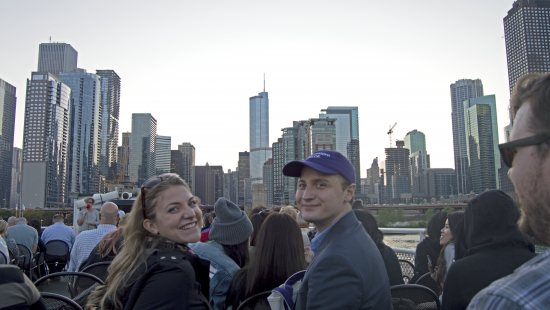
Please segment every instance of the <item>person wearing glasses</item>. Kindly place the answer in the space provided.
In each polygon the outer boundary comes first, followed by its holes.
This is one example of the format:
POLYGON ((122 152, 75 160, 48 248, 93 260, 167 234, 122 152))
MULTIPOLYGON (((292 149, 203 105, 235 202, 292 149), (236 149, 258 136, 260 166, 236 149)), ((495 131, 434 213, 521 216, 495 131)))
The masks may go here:
POLYGON ((191 252, 187 244, 199 241, 202 222, 202 215, 198 205, 198 199, 193 196, 187 184, 176 174, 166 174, 151 179, 144 183, 139 194, 132 207, 129 218, 124 230, 124 245, 121 252, 117 254, 109 269, 109 275, 105 285, 99 287, 90 295, 86 309, 209 309, 208 297, 209 281, 208 277, 209 263, 191 252))
MULTIPOLYGON (((546 246, 550 246, 550 74, 527 74, 519 79, 515 85, 510 104, 514 122, 510 138, 510 142, 498 145, 506 165, 510 168, 508 174, 519 197, 522 213, 519 223, 520 230, 546 246)), ((469 305, 469 309, 544 309, 550 306, 550 250, 546 250, 519 268, 511 275, 494 282, 490 286, 478 293, 469 305)))

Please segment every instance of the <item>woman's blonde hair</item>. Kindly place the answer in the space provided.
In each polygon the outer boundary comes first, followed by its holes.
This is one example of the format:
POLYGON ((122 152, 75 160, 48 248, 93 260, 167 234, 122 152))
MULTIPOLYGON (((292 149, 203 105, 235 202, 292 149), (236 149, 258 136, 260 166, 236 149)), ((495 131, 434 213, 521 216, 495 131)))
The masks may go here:
POLYGON ((2 220, 0 220, 0 234, 3 234, 6 229, 7 229, 7 225, 8 225, 6 221, 2 220))
MULTIPOLYGON (((145 219, 143 210, 142 201, 143 190, 145 193, 145 210, 146 218, 155 224, 156 218, 156 206, 163 192, 174 186, 183 186, 191 193, 188 184, 178 176, 171 176, 152 188, 143 189, 139 194, 134 203, 128 218, 128 222, 124 229, 124 245, 122 250, 115 258, 108 269, 109 275, 105 285, 99 286, 89 297, 86 309, 93 309, 95 306, 98 309, 122 309, 124 306, 121 299, 124 295, 125 291, 134 284, 129 282, 133 274, 141 265, 145 263, 147 258, 146 251, 147 248, 155 248, 162 241, 167 241, 159 235, 153 235, 143 227, 143 223, 145 219)), ((197 220, 202 222, 202 216, 197 220)))
POLYGON ((280 213, 285 213, 289 215, 294 219, 296 220, 297 218, 297 213, 293 206, 285 206, 280 209, 280 213))

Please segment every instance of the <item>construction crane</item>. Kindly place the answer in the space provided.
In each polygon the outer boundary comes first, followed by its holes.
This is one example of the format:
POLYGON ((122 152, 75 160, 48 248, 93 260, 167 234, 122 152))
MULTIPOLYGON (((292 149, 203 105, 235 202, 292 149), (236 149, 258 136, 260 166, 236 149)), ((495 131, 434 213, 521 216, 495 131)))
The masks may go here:
POLYGON ((393 129, 396 127, 397 123, 395 123, 392 127, 390 124, 390 128, 388 132, 386 133, 389 135, 389 139, 390 147, 391 148, 393 147, 392 143, 392 139, 393 129))

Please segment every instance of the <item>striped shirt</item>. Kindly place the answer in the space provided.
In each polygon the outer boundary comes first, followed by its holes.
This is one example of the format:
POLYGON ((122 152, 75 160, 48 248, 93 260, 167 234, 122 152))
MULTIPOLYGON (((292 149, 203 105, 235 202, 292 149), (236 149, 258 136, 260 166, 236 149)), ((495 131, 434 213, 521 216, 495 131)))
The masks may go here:
POLYGON ((91 252, 94 248, 103 238, 107 234, 117 229, 116 225, 105 224, 101 224, 95 230, 83 231, 77 236, 70 255, 70 262, 69 266, 68 271, 72 272, 77 271, 78 268, 83 261, 88 258, 91 252))
POLYGON ((546 309, 550 308, 550 250, 546 250, 517 269, 510 275, 494 282, 489 286, 477 294, 468 306, 469 310, 478 309, 546 309))

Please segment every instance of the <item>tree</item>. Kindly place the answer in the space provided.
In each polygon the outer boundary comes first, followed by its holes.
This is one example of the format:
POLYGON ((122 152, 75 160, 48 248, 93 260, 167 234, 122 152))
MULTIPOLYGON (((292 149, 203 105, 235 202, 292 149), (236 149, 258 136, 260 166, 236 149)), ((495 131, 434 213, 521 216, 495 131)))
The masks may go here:
POLYGON ((434 209, 432 208, 428 208, 430 209, 427 209, 425 213, 426 217, 426 222, 429 222, 431 219, 434 213, 434 209))
POLYGON ((390 223, 396 222, 396 213, 394 208, 385 208, 381 209, 376 212, 378 225, 381 227, 385 227, 390 223))
POLYGON ((406 217, 403 209, 398 209, 396 212, 396 222, 404 222, 408 219, 406 217))
POLYGON ((447 206, 441 211, 444 211, 448 213, 452 213, 454 212, 454 208, 450 207, 451 206, 447 206))

